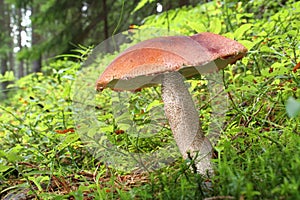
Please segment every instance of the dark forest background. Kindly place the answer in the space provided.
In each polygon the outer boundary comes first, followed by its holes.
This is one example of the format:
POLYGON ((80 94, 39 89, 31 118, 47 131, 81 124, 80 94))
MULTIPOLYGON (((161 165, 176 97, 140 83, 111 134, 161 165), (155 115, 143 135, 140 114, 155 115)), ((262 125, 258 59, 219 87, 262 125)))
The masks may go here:
MULTIPOLYGON (((157 13, 157 3, 162 5, 164 11, 184 6, 193 6, 202 2, 191 0, 170 1, 166 0, 162 1, 147 1, 133 0, 129 1, 115 0, 78 0, 74 1, 66 0, 0 0, 0 63, 1 73, 3 76, 8 72, 14 72, 15 77, 19 78, 33 72, 41 72, 43 64, 57 55, 69 53, 79 45, 88 46, 94 46, 108 38, 112 35, 123 31, 129 29, 131 25, 140 25, 147 16, 157 13), (146 6, 141 6, 145 4, 150 4, 146 6)), ((4 90, 9 82, 2 82, 2 89, 4 90)))

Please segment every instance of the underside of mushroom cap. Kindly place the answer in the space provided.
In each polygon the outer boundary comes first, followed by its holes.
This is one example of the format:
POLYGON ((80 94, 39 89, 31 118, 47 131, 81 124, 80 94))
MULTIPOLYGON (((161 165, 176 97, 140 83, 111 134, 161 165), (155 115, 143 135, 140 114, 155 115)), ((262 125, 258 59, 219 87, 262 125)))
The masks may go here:
POLYGON ((206 73, 216 71, 223 68, 228 64, 232 63, 244 56, 247 50, 243 45, 235 41, 219 35, 211 33, 202 33, 191 36, 172 36, 155 38, 143 41, 127 49, 119 55, 111 62, 97 81, 96 89, 100 91, 108 87, 114 90, 135 90, 160 83, 161 74, 162 74, 174 71, 179 71, 184 77, 191 77, 200 73, 206 73))

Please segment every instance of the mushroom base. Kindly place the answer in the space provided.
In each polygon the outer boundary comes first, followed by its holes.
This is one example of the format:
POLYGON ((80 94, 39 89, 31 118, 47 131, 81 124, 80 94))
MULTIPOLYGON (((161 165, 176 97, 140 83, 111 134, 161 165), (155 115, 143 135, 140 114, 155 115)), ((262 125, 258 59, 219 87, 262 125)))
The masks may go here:
POLYGON ((187 87, 184 82, 182 75, 178 72, 165 73, 162 82, 162 98, 164 102, 164 106, 165 114, 169 122, 170 127, 172 131, 176 142, 182 155, 185 159, 188 158, 188 152, 190 152, 190 157, 195 158, 196 156, 195 162, 197 169, 197 173, 205 175, 213 173, 211 161, 210 160, 212 156, 212 148, 211 144, 207 138, 205 137, 201 127, 201 122, 200 122, 198 113, 187 87))

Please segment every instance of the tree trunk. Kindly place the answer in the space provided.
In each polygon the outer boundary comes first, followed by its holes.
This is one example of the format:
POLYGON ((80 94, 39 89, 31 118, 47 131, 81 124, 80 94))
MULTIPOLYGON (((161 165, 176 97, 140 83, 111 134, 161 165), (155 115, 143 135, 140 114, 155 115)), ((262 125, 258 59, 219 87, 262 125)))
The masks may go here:
MULTIPOLYGON (((0 72, 3 76, 9 68, 8 64, 12 65, 12 63, 8 61, 10 55, 9 52, 13 50, 9 49, 11 48, 12 40, 10 34, 11 34, 10 21, 10 10, 7 4, 5 4, 3 0, 0 0, 0 35, 1 47, 2 55, 0 55, 0 72)), ((8 82, 2 82, 1 84, 1 88, 3 92, 0 92, 1 96, 5 98, 7 92, 6 88, 8 84, 8 82)))
MULTIPOLYGON (((35 56, 35 60, 33 60, 32 65, 32 72, 41 72, 42 64, 42 58, 41 53, 37 53, 39 54, 35 56)), ((36 31, 37 29, 36 25, 33 22, 32 24, 32 46, 38 45, 40 43, 41 39, 41 35, 36 31)), ((32 15, 33 15, 38 12, 39 8, 38 9, 38 5, 32 7, 32 15)))
MULTIPOLYGON (((7 91, 8 93, 6 86, 7 88, 8 82, 2 82, 1 87, 2 85, 2 92, 0 92, 0 99, 5 98, 6 98, 7 95, 7 91)), ((1 74, 4 75, 7 70, 7 59, 3 58, 1 60, 1 74)))
POLYGON ((37 72, 41 72, 42 62, 41 56, 39 56, 39 58, 33 61, 32 64, 32 72, 36 73, 37 72))
MULTIPOLYGON (((18 45, 20 52, 22 49, 22 40, 21 33, 23 30, 21 23, 22 21, 23 16, 21 8, 18 8, 18 45)), ((18 70, 17 68, 18 73, 17 74, 18 78, 20 78, 24 76, 24 60, 20 60, 18 64, 18 70)))
POLYGON ((180 0, 179 3, 180 8, 181 7, 187 5, 189 5, 189 0, 180 0))
MULTIPOLYGON (((104 25, 103 28, 104 37, 106 40, 109 36, 108 29, 108 18, 107 5, 106 0, 102 0, 102 4, 103 20, 104 25)), ((105 47, 105 51, 107 52, 111 52, 110 45, 109 46, 107 42, 104 43, 105 47)))
POLYGON ((104 23, 103 30, 105 39, 107 39, 109 37, 108 26, 108 20, 107 5, 106 0, 102 0, 103 12, 104 16, 103 19, 104 23))

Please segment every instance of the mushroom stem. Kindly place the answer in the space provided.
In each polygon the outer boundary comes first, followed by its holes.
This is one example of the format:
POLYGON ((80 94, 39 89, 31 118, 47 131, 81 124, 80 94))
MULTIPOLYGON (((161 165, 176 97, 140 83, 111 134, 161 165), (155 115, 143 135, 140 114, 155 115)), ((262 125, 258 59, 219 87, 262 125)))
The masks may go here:
POLYGON ((193 158, 196 157, 195 164, 196 164, 197 172, 198 173, 206 175, 207 173, 212 174, 212 166, 210 160, 212 156, 212 147, 210 142, 204 135, 198 113, 195 107, 194 103, 186 85, 185 84, 182 75, 178 72, 172 72, 164 74, 162 81, 162 98, 164 102, 164 106, 165 114, 169 122, 170 127, 172 131, 176 142, 182 155, 185 159, 188 158, 187 152, 190 152, 190 154, 193 158))

